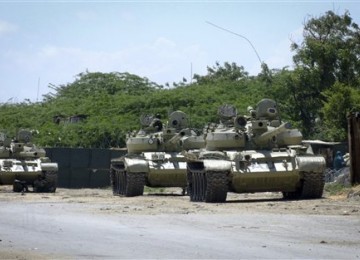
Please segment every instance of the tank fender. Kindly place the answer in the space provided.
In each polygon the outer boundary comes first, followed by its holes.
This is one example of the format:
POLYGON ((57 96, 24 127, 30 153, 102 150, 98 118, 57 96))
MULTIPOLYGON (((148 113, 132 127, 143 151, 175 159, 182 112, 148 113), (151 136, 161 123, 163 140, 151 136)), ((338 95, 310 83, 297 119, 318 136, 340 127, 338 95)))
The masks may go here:
POLYGON ((131 158, 126 158, 124 159, 125 165, 125 169, 129 172, 148 172, 149 166, 148 162, 147 161, 143 159, 131 158))
POLYGON ((230 161, 222 160, 217 160, 205 159, 203 162, 204 166, 204 169, 207 171, 230 171, 232 165, 230 161))
POLYGON ((326 162, 324 157, 320 156, 314 156, 308 157, 304 156, 300 156, 296 158, 299 170, 299 171, 308 172, 317 172, 319 173, 324 172, 326 166, 326 162))
POLYGON ((48 162, 44 163, 41 163, 41 169, 44 171, 58 171, 58 165, 57 163, 53 163, 48 162))

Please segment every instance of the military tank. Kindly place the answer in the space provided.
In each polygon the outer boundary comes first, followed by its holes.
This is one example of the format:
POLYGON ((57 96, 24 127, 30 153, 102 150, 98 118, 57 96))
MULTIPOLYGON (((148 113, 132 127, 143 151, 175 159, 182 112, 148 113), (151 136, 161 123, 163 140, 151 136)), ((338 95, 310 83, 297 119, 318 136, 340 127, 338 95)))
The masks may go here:
POLYGON ((257 104, 256 109, 248 107, 249 115, 245 116, 237 115, 236 108, 230 105, 225 105, 219 108, 220 124, 216 125, 210 125, 206 130, 206 148, 196 155, 188 153, 187 176, 190 201, 219 202, 225 202, 228 191, 238 193, 269 192, 282 192, 284 199, 301 199, 320 198, 323 192, 324 182, 325 159, 312 153, 310 148, 302 143, 302 133, 297 129, 292 129, 290 124, 281 120, 278 113, 276 102, 270 99, 263 99, 257 104))
POLYGON ((36 147, 31 141, 32 137, 32 132, 29 130, 23 129, 18 132, 16 138, 12 139, 7 137, 7 135, 3 132, 0 133, 0 185, 13 185, 13 192, 22 192, 29 191, 29 186, 33 187, 33 192, 55 192, 57 185, 57 175, 58 167, 57 163, 51 162, 49 158, 47 157, 44 149, 36 147))
POLYGON ((142 126, 141 130, 129 133, 126 138, 127 154, 123 157, 112 159, 110 169, 110 177, 113 194, 129 197, 143 195, 145 185, 151 187, 179 187, 185 189, 187 184, 186 175, 186 160, 180 151, 189 150, 196 151, 205 146, 204 138, 188 127, 188 122, 187 115, 181 111, 175 111, 170 114, 167 124, 163 124, 159 116, 146 115, 141 117, 140 121, 142 126))

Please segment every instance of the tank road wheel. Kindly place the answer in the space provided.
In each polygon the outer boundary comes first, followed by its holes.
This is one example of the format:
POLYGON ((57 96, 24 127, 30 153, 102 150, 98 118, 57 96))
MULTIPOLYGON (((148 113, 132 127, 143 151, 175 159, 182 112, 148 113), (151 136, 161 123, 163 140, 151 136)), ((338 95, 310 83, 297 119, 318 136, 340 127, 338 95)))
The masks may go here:
POLYGON ((304 178, 302 188, 301 198, 305 199, 320 198, 322 197, 325 182, 324 173, 306 172, 304 172, 304 178))
POLYGON ((206 202, 225 202, 226 200, 228 188, 228 172, 206 172, 206 179, 205 183, 206 187, 205 198, 204 198, 206 202))

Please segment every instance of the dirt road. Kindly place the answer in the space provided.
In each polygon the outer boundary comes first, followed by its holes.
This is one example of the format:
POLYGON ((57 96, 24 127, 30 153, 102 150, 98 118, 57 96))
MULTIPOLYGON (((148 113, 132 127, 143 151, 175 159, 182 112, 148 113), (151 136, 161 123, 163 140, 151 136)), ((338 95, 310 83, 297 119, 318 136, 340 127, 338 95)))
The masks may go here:
POLYGON ((74 258, 78 259, 153 258, 201 259, 240 258, 360 258, 360 201, 355 198, 350 199, 345 196, 328 197, 318 200, 294 201, 283 201, 279 193, 243 194, 229 194, 227 202, 222 204, 190 203, 188 196, 181 196, 181 190, 167 188, 166 193, 151 193, 141 197, 127 198, 112 196, 110 189, 84 189, 78 190, 60 189, 54 194, 43 194, 27 193, 23 195, 12 193, 10 186, 0 186, 0 258, 21 259, 33 259, 74 258))

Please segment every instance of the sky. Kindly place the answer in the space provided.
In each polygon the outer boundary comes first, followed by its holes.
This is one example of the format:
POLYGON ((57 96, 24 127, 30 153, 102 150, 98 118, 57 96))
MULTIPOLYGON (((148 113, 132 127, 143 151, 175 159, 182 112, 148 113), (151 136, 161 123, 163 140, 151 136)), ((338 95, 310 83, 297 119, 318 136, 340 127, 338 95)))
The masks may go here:
POLYGON ((216 63, 233 62, 242 67, 251 75, 257 75, 261 69, 259 59, 273 69, 293 66, 292 58, 294 54, 290 48, 291 42, 302 43, 303 24, 311 17, 318 17, 330 10, 341 15, 347 10, 355 23, 360 24, 360 1, 299 1, 248 1, 242 0, 234 1, 186 1, 160 1, 54 1, 10 1, 0 0, 0 103, 16 103, 28 99, 32 102, 41 101, 43 95, 53 91, 48 85, 64 85, 74 82, 78 74, 85 72, 128 72, 146 78, 158 84, 180 82, 185 77, 189 83, 193 74, 206 75, 208 66, 212 68, 216 63), (218 28, 225 28, 233 34, 218 28))

